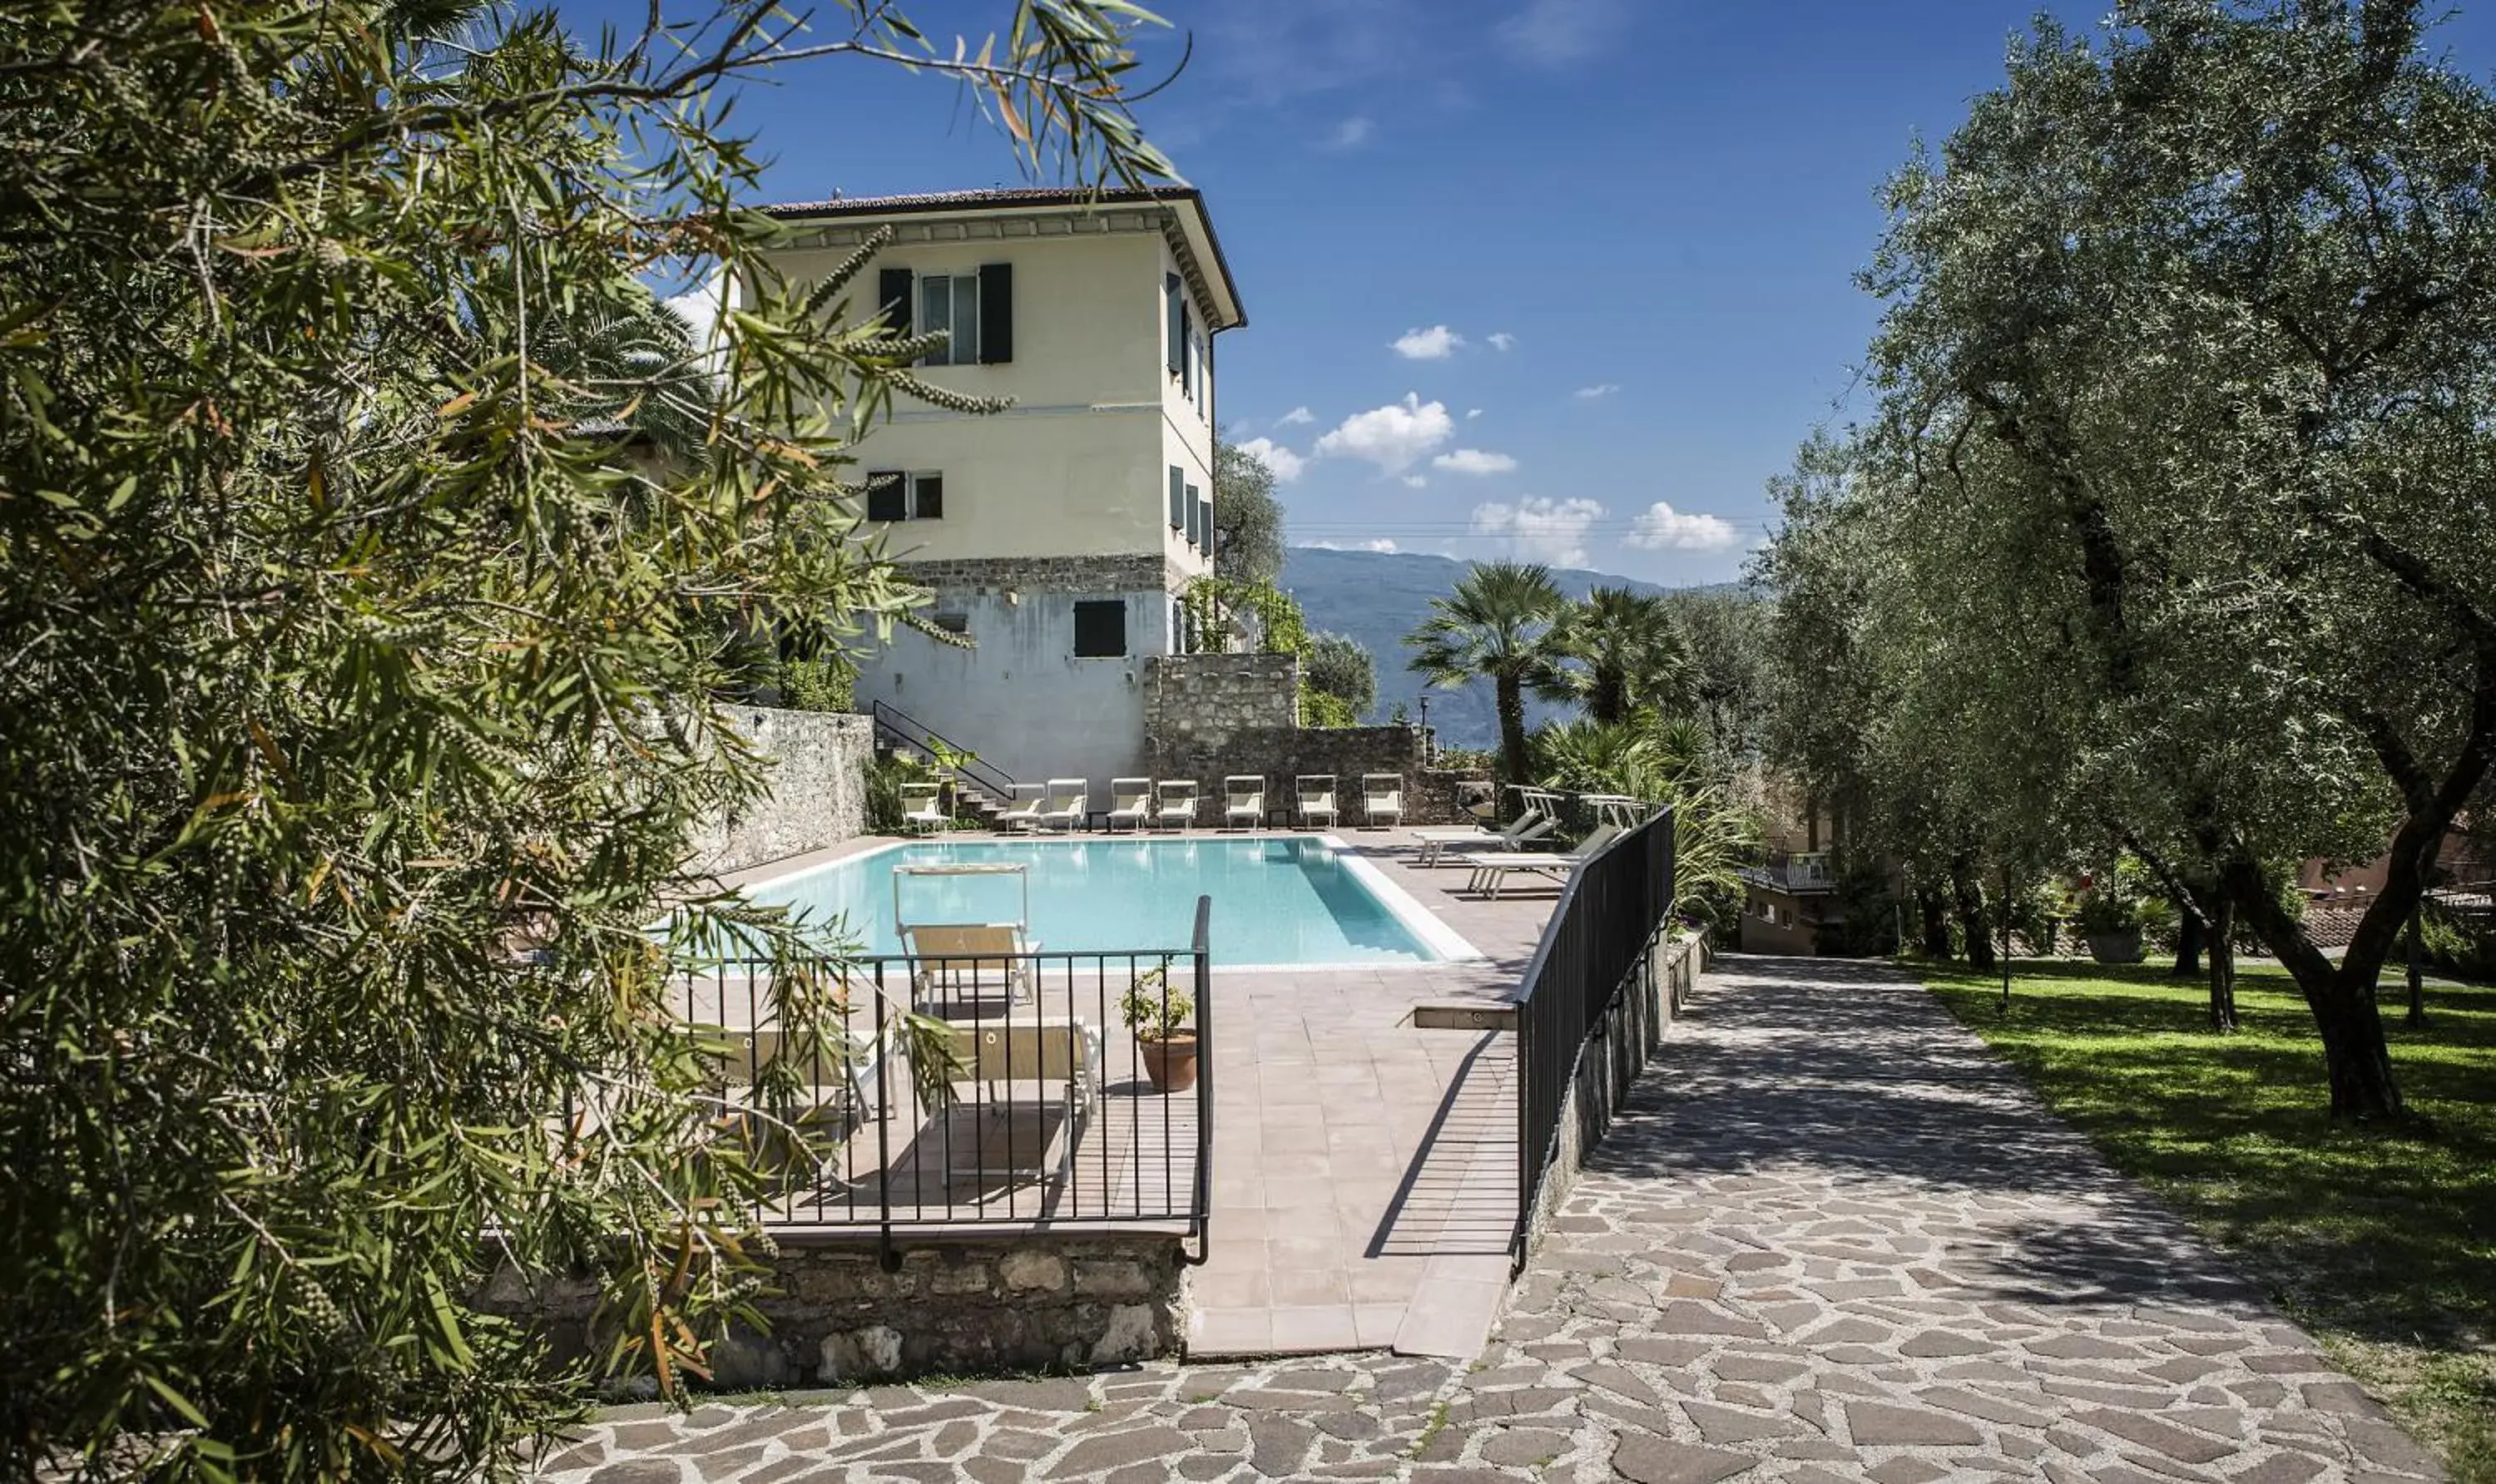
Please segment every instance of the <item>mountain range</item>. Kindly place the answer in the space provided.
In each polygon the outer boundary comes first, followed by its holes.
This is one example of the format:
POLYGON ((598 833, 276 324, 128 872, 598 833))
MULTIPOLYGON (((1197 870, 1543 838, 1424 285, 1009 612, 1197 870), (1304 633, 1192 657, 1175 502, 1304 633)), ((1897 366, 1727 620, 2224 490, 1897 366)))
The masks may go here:
MULTIPOLYGON (((1377 701, 1364 721, 1385 722, 1401 703, 1411 718, 1420 720, 1422 696, 1427 695, 1427 718, 1443 746, 1488 750, 1496 745, 1497 724, 1491 688, 1485 681, 1451 690, 1429 687, 1423 677, 1410 670, 1403 638, 1429 616, 1431 599, 1447 596, 1474 563, 1441 556, 1298 546, 1289 548, 1278 584, 1298 602, 1310 631, 1343 634, 1368 649, 1377 664, 1377 701)), ((1554 569, 1554 582, 1573 599, 1581 599, 1593 586, 1616 586, 1646 594, 1670 591, 1658 585, 1599 572, 1554 569)), ((1529 700, 1529 723, 1537 723, 1561 710, 1529 700)))

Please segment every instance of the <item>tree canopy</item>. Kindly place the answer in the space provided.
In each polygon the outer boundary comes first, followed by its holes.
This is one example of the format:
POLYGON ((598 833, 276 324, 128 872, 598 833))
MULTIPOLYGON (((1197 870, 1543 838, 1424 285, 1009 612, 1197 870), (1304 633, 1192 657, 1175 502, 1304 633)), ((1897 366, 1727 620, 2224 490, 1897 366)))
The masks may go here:
POLYGON ((797 58, 900 61, 963 81, 1034 170, 1140 181, 1169 171, 1123 111, 1133 10, 1107 0, 1022 0, 991 46, 925 39, 889 5, 836 6, 802 32, 780 11, 747 4, 582 45, 551 15, 441 3, 233 4, 16 6, 0 21, 0 1469, 14 1476, 303 1477, 502 1475, 576 1407, 587 1376, 551 1368, 533 1331, 463 1306, 494 1264, 520 1285, 584 1270, 603 1275, 613 1353, 673 1384, 701 1364, 702 1338, 752 1296, 754 1159, 708 1119, 711 1070, 668 997, 671 976, 733 939, 777 962, 770 993, 799 1017, 831 990, 822 932, 733 909, 689 869, 696 824, 763 788, 763 763, 715 697, 735 687, 728 636, 768 618, 845 644, 921 602, 863 540, 848 448, 899 395, 927 394, 907 369, 933 342, 889 336, 846 279, 784 284, 770 266, 783 229, 751 208, 757 155, 723 128, 718 80, 797 58), (699 356, 658 332, 651 283, 728 274, 742 291, 699 356))
POLYGON ((1218 441, 1215 448, 1213 509, 1216 574, 1229 581, 1270 584, 1280 579, 1285 554, 1285 517, 1274 492, 1274 475, 1263 461, 1228 441, 1218 441))

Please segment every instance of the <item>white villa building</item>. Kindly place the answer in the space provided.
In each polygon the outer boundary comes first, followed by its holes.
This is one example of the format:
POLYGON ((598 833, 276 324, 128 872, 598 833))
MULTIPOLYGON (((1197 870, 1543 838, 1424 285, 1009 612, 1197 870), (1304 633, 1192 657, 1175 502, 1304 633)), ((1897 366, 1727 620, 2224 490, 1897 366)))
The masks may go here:
POLYGON ((858 677, 858 709, 881 703, 1020 781, 1087 775, 1099 798, 1109 775, 1141 770, 1146 658, 1184 651, 1179 594, 1212 568, 1213 346, 1220 332, 1245 324, 1237 294, 1198 191, 1178 186, 1160 191, 1017 189, 839 200, 771 208, 801 231, 779 263, 793 281, 830 270, 876 228, 892 228, 892 237, 858 283, 911 330, 950 329, 951 347, 922 376, 970 396, 1013 398, 1010 411, 980 417, 905 404, 860 447, 869 510, 909 577, 936 592, 935 621, 973 637, 976 648, 953 649, 902 630, 858 677))

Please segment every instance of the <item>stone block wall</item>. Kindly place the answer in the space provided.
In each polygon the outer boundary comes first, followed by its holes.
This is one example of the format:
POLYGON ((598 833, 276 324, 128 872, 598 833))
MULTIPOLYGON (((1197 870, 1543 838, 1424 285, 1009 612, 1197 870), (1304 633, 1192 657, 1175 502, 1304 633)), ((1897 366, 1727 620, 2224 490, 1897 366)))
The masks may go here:
POLYGON ((697 839, 697 870, 727 873, 834 845, 862 835, 866 831, 865 780, 873 753, 873 724, 867 717, 741 705, 730 711, 731 719, 772 762, 769 794, 748 804, 740 814, 712 821, 697 839))
POLYGON ((1295 729, 1298 724, 1299 662, 1295 656, 1260 654, 1200 654, 1157 657, 1148 662, 1145 672, 1144 720, 1147 757, 1161 757, 1163 747, 1217 748, 1237 732, 1295 729))
MULTIPOLYGON (((1161 1234, 1070 1236, 1023 1232, 904 1249, 897 1271, 885 1272, 873 1242, 783 1233, 766 1285, 775 1292, 756 1305, 770 1324, 766 1334, 738 1328, 711 1347, 712 1388, 730 1390, 837 1384, 935 1373, 986 1373, 1121 1364, 1180 1355, 1188 1323, 1180 1240, 1161 1234)), ((534 1317, 550 1327, 559 1356, 595 1352, 593 1285, 577 1282, 530 1294, 507 1275, 486 1286, 475 1302, 488 1311, 534 1317)))

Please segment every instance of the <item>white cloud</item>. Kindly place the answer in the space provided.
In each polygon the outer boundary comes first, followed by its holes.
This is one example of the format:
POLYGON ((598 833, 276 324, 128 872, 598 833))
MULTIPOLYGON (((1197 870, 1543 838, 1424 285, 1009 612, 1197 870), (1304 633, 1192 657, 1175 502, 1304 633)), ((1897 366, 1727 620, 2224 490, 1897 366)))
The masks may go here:
POLYGON ((1496 34, 1501 44, 1535 65, 1557 68, 1596 55, 1611 39, 1624 16, 1620 0, 1530 0, 1520 12, 1497 27, 1496 34))
POLYGON ((1428 481, 1426 476, 1416 474, 1410 474, 1402 477, 1401 480, 1406 486, 1417 489, 1426 487, 1428 481))
POLYGON ((1438 455, 1432 461, 1434 467, 1453 473, 1483 476, 1513 472, 1517 466, 1516 459, 1504 453, 1469 448, 1458 448, 1449 453, 1438 455))
POLYGON ((1495 349, 1503 353, 1510 351, 1515 343, 1515 337, 1511 333, 1504 331, 1494 331, 1484 338, 1495 349))
POLYGON ((1466 412, 1465 417, 1468 420, 1477 418, 1483 415, 1483 408, 1472 408, 1466 412))
POLYGON ((1390 539, 1381 538, 1359 541, 1345 542, 1328 540, 1316 540, 1303 544, 1318 549, 1347 551, 1361 551, 1392 554, 1401 549, 1396 541, 1390 539))
POLYGON ((1484 502, 1473 510, 1468 530, 1474 536, 1503 539, 1508 556, 1565 567, 1585 567, 1590 562, 1585 541, 1589 528, 1607 512, 1604 505, 1591 499, 1576 498, 1556 502, 1544 497, 1529 497, 1513 504, 1484 502))
POLYGON ((1287 426, 1314 423, 1314 415, 1306 405, 1295 407, 1276 419, 1276 426, 1287 426))
POLYGON ((1627 544, 1643 549, 1669 549, 1690 551, 1711 551, 1727 549, 1735 544, 1738 537, 1732 524, 1714 514, 1678 512, 1669 503, 1657 502, 1636 517, 1631 533, 1625 538, 1627 544))
POLYGON ((1572 394, 1577 398, 1589 400, 1604 398, 1617 393, 1620 389, 1618 384, 1606 383, 1579 387, 1572 394))
POLYGON ((1466 344, 1464 337, 1443 324, 1431 327, 1411 329, 1390 344, 1390 348, 1398 355, 1408 359, 1420 360, 1445 360, 1466 344))
POLYGON ((1331 150, 1349 150, 1357 148, 1368 140, 1374 133, 1375 122, 1367 116, 1354 115, 1341 121, 1324 142, 1322 147, 1331 150))
POLYGON ((1421 402, 1417 393, 1408 393, 1405 399, 1349 417, 1335 428, 1320 437, 1313 447, 1314 457, 1354 457, 1375 464, 1385 474, 1400 474, 1444 444, 1453 435, 1453 423, 1442 402, 1421 402))
POLYGON ((1279 482, 1291 482, 1297 479, 1305 470, 1306 459, 1295 451, 1265 437, 1257 437, 1236 444, 1238 449, 1264 464, 1279 482))

